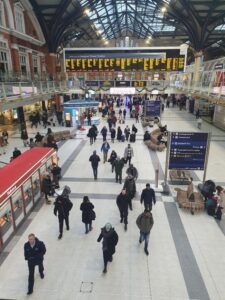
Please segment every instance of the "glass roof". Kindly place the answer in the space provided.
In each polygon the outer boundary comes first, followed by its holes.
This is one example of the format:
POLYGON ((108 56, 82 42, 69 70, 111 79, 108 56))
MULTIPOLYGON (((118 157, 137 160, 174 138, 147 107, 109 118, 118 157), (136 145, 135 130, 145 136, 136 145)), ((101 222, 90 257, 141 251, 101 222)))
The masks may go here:
MULTIPOLYGON (((165 25, 163 21, 163 14, 156 5, 155 1, 151 0, 103 0, 92 1, 90 0, 80 0, 80 3, 84 10, 88 10, 88 16, 95 26, 101 36, 108 39, 121 37, 122 33, 129 34, 129 32, 133 34, 138 38, 145 38, 150 36, 157 32, 173 32, 176 27, 165 25)), ((161 1, 161 7, 164 3, 169 5, 169 0, 165 1, 161 1)))

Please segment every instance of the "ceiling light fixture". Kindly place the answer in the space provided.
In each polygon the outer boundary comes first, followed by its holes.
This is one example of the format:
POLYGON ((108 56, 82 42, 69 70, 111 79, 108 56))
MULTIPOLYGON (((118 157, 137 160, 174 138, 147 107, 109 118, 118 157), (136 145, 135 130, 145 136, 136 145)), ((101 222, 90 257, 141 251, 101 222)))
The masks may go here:
POLYGON ((161 12, 165 13, 167 10, 167 8, 166 7, 162 7, 161 10, 161 12))
POLYGON ((87 8, 84 10, 84 14, 88 15, 90 13, 90 9, 87 8))

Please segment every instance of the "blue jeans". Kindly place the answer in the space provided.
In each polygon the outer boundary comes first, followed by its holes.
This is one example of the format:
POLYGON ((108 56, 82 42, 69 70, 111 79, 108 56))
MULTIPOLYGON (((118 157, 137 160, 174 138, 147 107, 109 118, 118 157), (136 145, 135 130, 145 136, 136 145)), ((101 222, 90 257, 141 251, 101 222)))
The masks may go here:
POLYGON ((87 233, 88 232, 92 230, 92 222, 88 223, 85 223, 85 227, 87 233))
POLYGON ((149 248, 148 247, 150 233, 151 232, 147 233, 140 232, 140 236, 139 240, 140 242, 145 241, 145 249, 149 248))

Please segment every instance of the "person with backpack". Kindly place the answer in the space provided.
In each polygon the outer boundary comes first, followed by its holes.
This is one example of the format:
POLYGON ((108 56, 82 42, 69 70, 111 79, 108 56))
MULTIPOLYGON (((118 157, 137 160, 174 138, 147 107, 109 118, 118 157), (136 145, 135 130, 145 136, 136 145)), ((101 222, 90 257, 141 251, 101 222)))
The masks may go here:
POLYGON ((108 131, 106 127, 107 126, 104 126, 101 131, 102 136, 103 138, 103 142, 106 140, 107 132, 108 131))
POLYGON ((113 260, 113 255, 115 252, 115 248, 117 244, 119 239, 118 235, 115 230, 110 223, 106 223, 106 224, 102 229, 101 227, 101 232, 97 240, 97 242, 100 242, 103 238, 102 246, 103 254, 104 266, 103 273, 107 273, 107 266, 108 262, 112 262, 113 260))
POLYGON ((63 235, 63 229, 64 219, 66 224, 66 229, 69 230, 69 213, 73 206, 73 203, 70 201, 69 196, 70 192, 71 192, 69 187, 67 186, 65 186, 61 195, 58 195, 54 204, 55 205, 54 210, 54 211, 55 216, 58 216, 59 224, 59 234, 58 239, 61 239, 63 235))
POLYGON ((44 243, 37 238, 33 233, 32 233, 28 235, 28 240, 29 241, 24 244, 24 255, 25 259, 28 263, 29 274, 28 279, 28 290, 27 295, 29 295, 33 293, 34 279, 35 266, 37 265, 38 266, 41 279, 44 279, 44 268, 43 264, 44 256, 46 252, 46 248, 44 243))
POLYGON ((154 222, 152 214, 149 209, 145 209, 143 213, 139 215, 136 221, 136 223, 140 231, 139 243, 141 244, 143 240, 144 242, 145 240, 144 250, 147 256, 148 254, 149 256, 148 248, 149 238, 151 229, 152 229, 154 222))
POLYGON ((96 216, 96 215, 93 209, 94 209, 94 206, 90 201, 88 197, 89 196, 84 196, 83 199, 83 201, 80 206, 80 210, 82 211, 82 221, 85 225, 85 234, 86 234, 93 229, 92 225, 92 221, 95 220, 96 216))

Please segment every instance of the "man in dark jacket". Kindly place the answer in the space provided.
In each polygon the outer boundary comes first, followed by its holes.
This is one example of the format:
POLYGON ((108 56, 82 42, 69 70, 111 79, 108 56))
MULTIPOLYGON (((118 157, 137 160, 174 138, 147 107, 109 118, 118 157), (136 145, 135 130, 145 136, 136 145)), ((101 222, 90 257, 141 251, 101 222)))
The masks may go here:
POLYGON ((122 170, 124 166, 124 161, 122 158, 121 160, 119 156, 117 156, 116 160, 114 162, 115 171, 116 181, 117 183, 119 179, 119 181, 120 185, 122 182, 122 170))
POLYGON ((53 163, 52 167, 51 172, 53 176, 53 181, 55 185, 55 188, 58 189, 59 187, 59 180, 61 176, 61 168, 55 163, 53 163))
POLYGON ((136 193, 136 186, 135 181, 133 176, 129 174, 126 178, 124 184, 123 188, 126 189, 128 197, 128 201, 130 210, 132 210, 132 200, 134 197, 136 193))
POLYGON ((90 145, 92 145, 93 144, 96 133, 95 134, 95 129, 93 126, 89 129, 88 134, 89 139, 90 137, 90 145))
POLYGON ((107 223, 101 230, 101 232, 97 240, 97 242, 99 242, 103 239, 102 247, 103 253, 104 266, 103 273, 106 273, 107 271, 107 264, 108 262, 112 262, 113 258, 114 257, 112 257, 115 252, 115 248, 118 242, 118 236, 116 232, 110 223, 107 223))
POLYGON ((152 210, 152 202, 153 202, 155 206, 155 202, 156 204, 155 192, 151 187, 150 189, 150 184, 146 184, 146 188, 142 190, 141 198, 140 200, 141 204, 142 204, 144 200, 144 205, 146 209, 152 210))
POLYGON ((129 201, 128 196, 125 189, 123 189, 121 193, 117 196, 117 198, 116 202, 120 212, 120 219, 121 217, 120 223, 124 222, 124 227, 125 231, 127 230, 128 218, 128 203, 129 201))
POLYGON ((152 214, 150 211, 150 210, 145 209, 145 211, 137 217, 136 223, 140 231, 140 236, 139 241, 140 245, 144 239, 145 243, 144 250, 147 256, 148 254, 149 256, 148 248, 149 238, 150 232, 153 226, 154 222, 152 214))
POLYGON ((13 153, 13 159, 14 159, 21 155, 21 151, 15 147, 13 153))
POLYGON ((43 274, 44 269, 43 265, 44 255, 46 253, 46 249, 45 244, 41 241, 37 239, 33 233, 32 233, 28 235, 28 240, 29 241, 24 244, 24 252, 25 260, 27 260, 28 264, 29 271, 28 284, 28 291, 27 293, 28 295, 33 293, 34 279, 35 266, 38 265, 41 279, 45 278, 44 277, 44 272, 43 274))
POLYGON ((56 200, 54 204, 55 205, 54 210, 54 214, 57 216, 58 213, 59 227, 59 234, 58 239, 61 239, 63 234, 63 227, 64 219, 66 224, 66 229, 69 230, 69 211, 71 210, 73 205, 71 201, 69 200, 68 195, 65 195, 64 190, 61 196, 60 194, 56 199, 56 200))
POLYGON ((97 172, 98 166, 100 159, 100 158, 96 153, 96 151, 93 151, 93 153, 90 157, 89 160, 91 163, 93 171, 95 181, 96 179, 97 181, 97 172))

